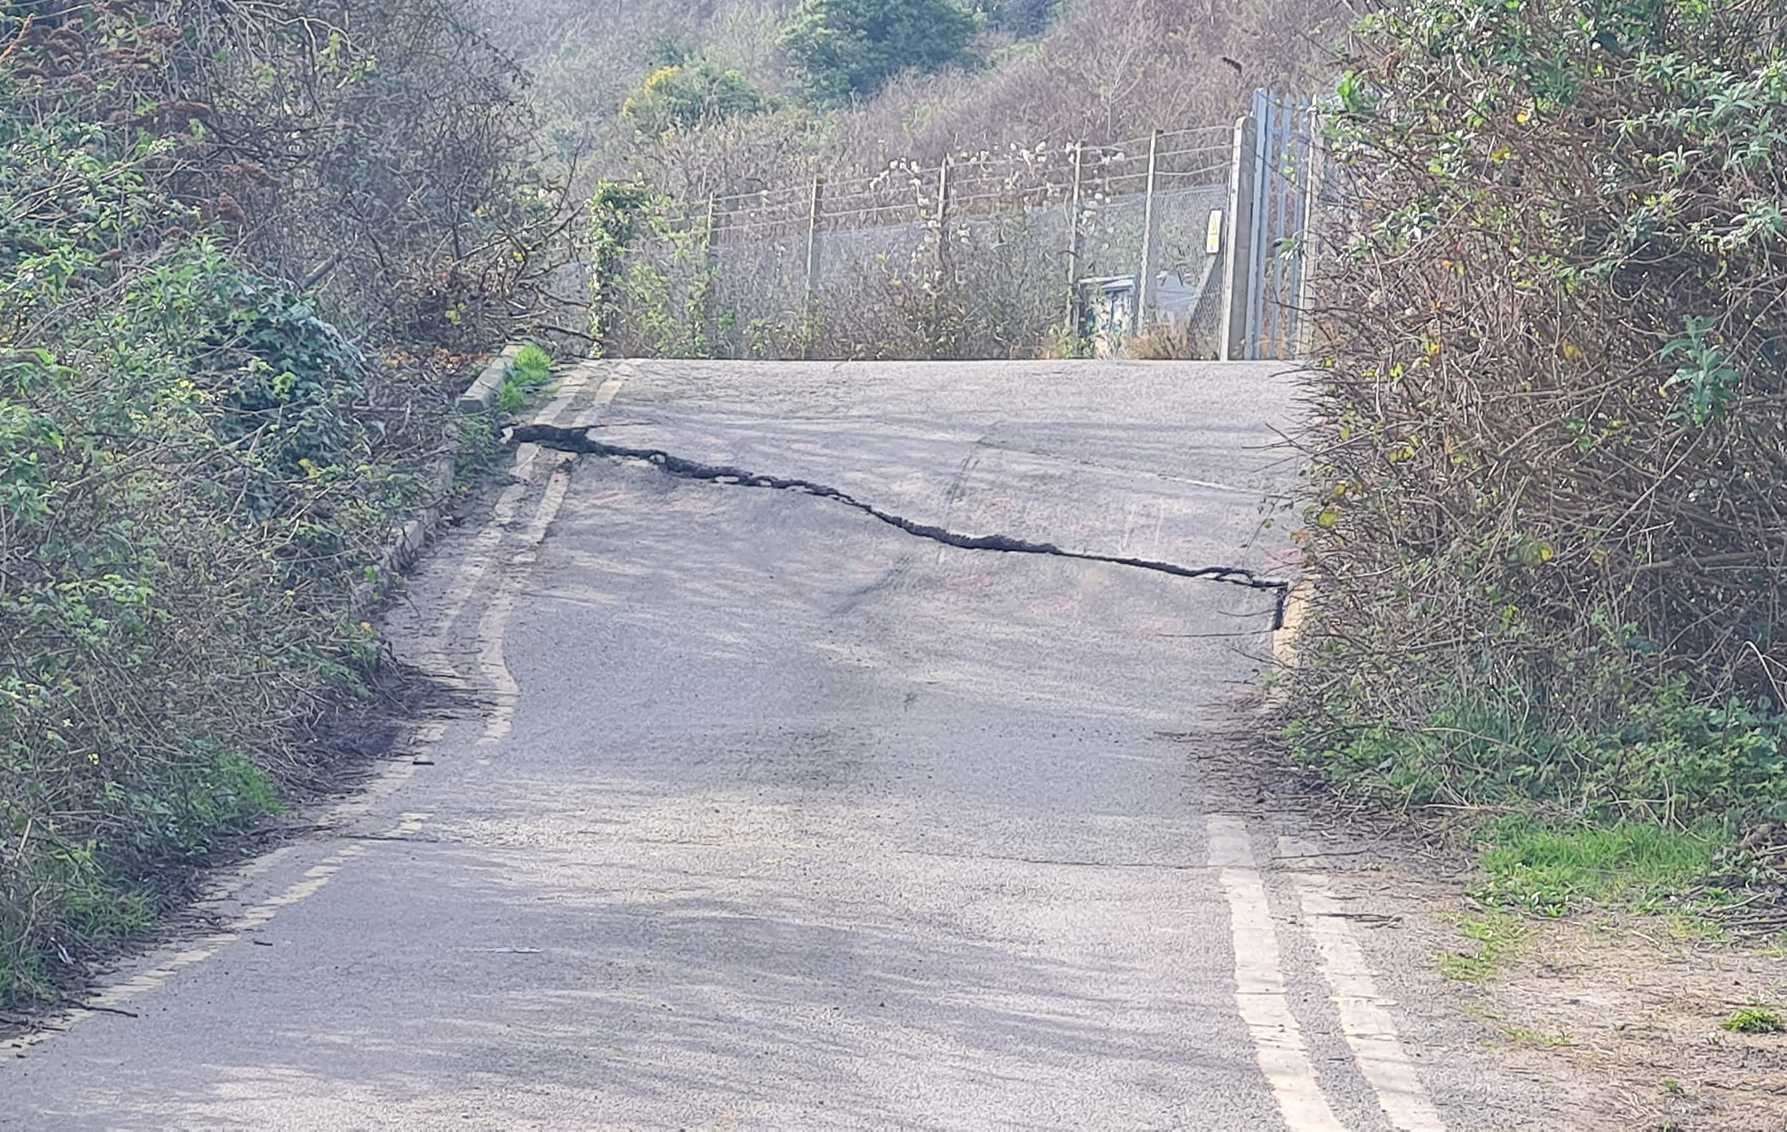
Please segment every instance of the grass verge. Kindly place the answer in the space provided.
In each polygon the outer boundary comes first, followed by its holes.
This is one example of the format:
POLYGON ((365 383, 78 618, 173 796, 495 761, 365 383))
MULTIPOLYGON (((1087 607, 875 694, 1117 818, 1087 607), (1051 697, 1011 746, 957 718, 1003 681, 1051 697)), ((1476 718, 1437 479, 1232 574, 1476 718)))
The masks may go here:
POLYGON ((549 354, 537 345, 529 344, 517 352, 489 411, 458 414, 450 424, 454 445, 454 490, 462 496, 484 482, 495 472, 502 460, 504 420, 517 416, 553 384, 554 364, 549 354))
POLYGON ((1476 835, 1486 878, 1475 894, 1482 900, 1552 918, 1589 906, 1617 906, 1655 913, 1682 904, 1732 845, 1730 836, 1714 825, 1683 831, 1647 823, 1620 821, 1607 825, 1549 826, 1529 817, 1512 817, 1490 824, 1476 835))
POLYGON ((1679 679, 1643 692, 1616 663, 1606 662, 1605 682, 1630 694, 1595 721, 1560 720, 1516 689, 1424 694, 1440 705, 1416 723, 1397 723, 1342 700, 1292 706, 1298 717, 1286 731, 1294 759, 1323 775, 1340 792, 1360 796, 1419 821, 1444 821, 1456 828, 1459 814, 1484 876, 1472 894, 1487 905, 1549 918, 1595 909, 1670 917, 1670 933, 1683 938, 1763 939, 1787 929, 1787 828, 1779 820, 1787 808, 1787 719, 1770 709, 1738 702, 1698 703, 1679 679))

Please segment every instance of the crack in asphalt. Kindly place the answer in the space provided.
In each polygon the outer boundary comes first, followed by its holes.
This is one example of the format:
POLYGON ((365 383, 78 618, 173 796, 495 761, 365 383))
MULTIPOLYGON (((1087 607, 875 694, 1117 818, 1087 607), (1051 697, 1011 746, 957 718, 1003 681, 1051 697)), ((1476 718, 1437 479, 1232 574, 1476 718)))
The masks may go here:
POLYGON ((589 428, 532 424, 515 426, 509 433, 513 443, 532 443, 560 451, 646 461, 679 478, 802 493, 843 504, 909 534, 960 549, 1041 556, 1117 565, 1191 579, 1275 593, 1273 631, 1283 628, 1291 582, 1267 576, 1246 568, 1226 565, 1190 566, 1148 559, 1069 550, 1053 544, 1000 535, 970 535, 911 520, 862 501, 837 488, 807 480, 767 475, 725 465, 712 465, 680 457, 659 449, 614 445, 592 438, 589 428))

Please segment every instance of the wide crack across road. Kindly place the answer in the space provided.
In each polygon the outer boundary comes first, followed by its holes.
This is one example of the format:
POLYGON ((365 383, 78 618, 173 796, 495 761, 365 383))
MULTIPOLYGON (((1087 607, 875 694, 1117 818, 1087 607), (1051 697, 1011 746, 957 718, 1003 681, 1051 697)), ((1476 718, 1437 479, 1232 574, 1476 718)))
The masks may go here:
POLYGON ((1197 580, 1234 585, 1275 594, 1273 630, 1282 629, 1291 583, 1236 566, 1216 565, 1194 567, 1146 559, 1068 550, 1052 544, 999 535, 970 535, 911 520, 861 501, 836 488, 802 479, 771 476, 723 465, 711 465, 679 457, 662 450, 615 445, 595 439, 586 428, 531 424, 514 427, 509 436, 515 443, 532 443, 561 451, 647 461, 674 476, 738 486, 800 492, 846 505, 911 535, 961 549, 1044 556, 1112 564, 1197 580))

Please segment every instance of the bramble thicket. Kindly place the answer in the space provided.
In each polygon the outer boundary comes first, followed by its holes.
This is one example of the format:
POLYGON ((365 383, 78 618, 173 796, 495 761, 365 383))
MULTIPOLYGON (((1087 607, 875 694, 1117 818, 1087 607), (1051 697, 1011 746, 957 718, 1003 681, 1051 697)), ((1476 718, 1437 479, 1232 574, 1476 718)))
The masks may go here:
POLYGON ((1295 693, 1295 745, 1311 764, 1400 805, 1431 810, 1520 808, 1566 826, 1644 822, 1732 845, 1718 866, 1728 882, 1779 885, 1787 857, 1770 831, 1787 815, 1787 646, 1781 589, 1787 553, 1781 486, 1787 474, 1787 213, 1787 55, 1781 6, 1757 2, 1424 0, 1383 7, 1360 22, 1331 116, 1330 212, 1317 296, 1326 352, 1309 386, 1315 412, 1305 533, 1316 611, 1295 693))

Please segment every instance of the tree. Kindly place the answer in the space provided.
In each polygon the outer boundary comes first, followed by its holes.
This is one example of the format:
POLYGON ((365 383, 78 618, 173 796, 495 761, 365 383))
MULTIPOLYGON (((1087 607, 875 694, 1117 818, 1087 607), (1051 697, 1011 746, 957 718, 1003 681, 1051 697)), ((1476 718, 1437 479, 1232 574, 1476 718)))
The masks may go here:
POLYGON ((952 0, 803 0, 782 33, 782 43, 802 73, 808 92, 819 102, 839 102, 875 94, 897 73, 911 68, 930 73, 970 59, 968 47, 977 29, 977 20, 952 0))
POLYGON ((770 105, 763 95, 738 71, 719 68, 707 61, 659 67, 626 102, 621 113, 643 133, 657 135, 762 112, 770 105))
POLYGON ((1059 0, 974 0, 973 10, 985 23, 988 28, 1020 37, 1036 36, 1046 30, 1059 10, 1059 0))

